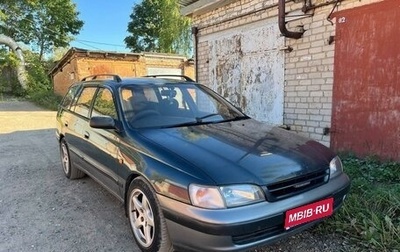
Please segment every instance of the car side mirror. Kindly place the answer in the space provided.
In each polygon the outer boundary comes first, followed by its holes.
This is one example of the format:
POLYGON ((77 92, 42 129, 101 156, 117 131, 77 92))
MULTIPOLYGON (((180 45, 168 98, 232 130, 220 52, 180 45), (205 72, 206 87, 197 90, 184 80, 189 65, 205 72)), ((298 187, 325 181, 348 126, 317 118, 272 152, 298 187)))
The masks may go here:
POLYGON ((108 116, 94 116, 89 120, 90 127, 94 128, 105 129, 116 129, 115 121, 112 117, 108 116))

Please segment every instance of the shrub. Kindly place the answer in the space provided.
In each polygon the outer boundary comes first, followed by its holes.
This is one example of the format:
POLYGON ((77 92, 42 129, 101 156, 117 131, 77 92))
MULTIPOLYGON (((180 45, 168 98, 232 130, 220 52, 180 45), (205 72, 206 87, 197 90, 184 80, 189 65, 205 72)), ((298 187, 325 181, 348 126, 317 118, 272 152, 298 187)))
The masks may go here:
POLYGON ((48 63, 40 61, 38 55, 30 52, 25 53, 26 57, 26 61, 28 62, 27 68, 28 78, 28 83, 27 98, 40 106, 53 110, 57 110, 58 105, 62 97, 54 94, 52 83, 50 78, 47 73, 49 69, 48 63))
POLYGON ((343 162, 345 170, 352 180, 352 187, 348 196, 345 201, 341 210, 329 220, 317 228, 317 230, 327 232, 338 232, 345 235, 350 241, 357 243, 357 248, 367 248, 376 251, 393 251, 400 248, 400 164, 393 162, 382 163, 373 158, 359 159, 351 156, 343 159, 343 162))
POLYGON ((14 69, 15 69, 18 60, 13 53, 4 49, 0 49, 0 73, 4 69, 10 69, 10 74, 6 77, 2 75, 0 78, 7 78, 7 82, 2 80, 3 83, 11 83, 6 87, 0 86, 0 92, 8 91, 5 89, 11 89, 11 94, 15 96, 24 97, 32 101, 41 106, 49 109, 56 110, 61 99, 62 98, 54 94, 50 77, 48 75, 49 63, 40 61, 38 54, 28 51, 24 51, 24 55, 26 63, 28 86, 28 90, 23 90, 19 83, 14 69))

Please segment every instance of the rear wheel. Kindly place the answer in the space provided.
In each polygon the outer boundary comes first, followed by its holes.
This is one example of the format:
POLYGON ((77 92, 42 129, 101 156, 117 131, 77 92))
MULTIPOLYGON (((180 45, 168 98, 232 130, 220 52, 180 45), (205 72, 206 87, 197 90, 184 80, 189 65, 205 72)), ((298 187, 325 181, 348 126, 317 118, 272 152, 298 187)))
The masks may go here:
POLYGON ((60 145, 60 153, 61 161, 64 173, 67 178, 72 179, 78 179, 84 177, 85 173, 73 166, 70 158, 69 149, 67 144, 65 140, 61 138, 60 145))
POLYGON ((140 177, 133 180, 128 191, 128 200, 127 204, 129 221, 131 229, 138 246, 141 250, 146 252, 167 251, 173 251, 173 247, 170 241, 164 217, 162 213, 158 202, 155 195, 155 192, 152 188, 143 178, 140 177))

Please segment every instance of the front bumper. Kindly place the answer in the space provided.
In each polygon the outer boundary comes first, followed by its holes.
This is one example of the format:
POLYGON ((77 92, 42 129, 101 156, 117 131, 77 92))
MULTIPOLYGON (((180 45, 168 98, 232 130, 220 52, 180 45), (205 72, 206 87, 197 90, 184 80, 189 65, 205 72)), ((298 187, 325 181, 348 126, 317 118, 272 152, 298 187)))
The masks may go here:
POLYGON ((334 197, 334 212, 341 206, 350 188, 350 181, 347 175, 344 174, 332 179, 326 184, 314 189, 286 199, 274 202, 263 202, 247 206, 228 209, 216 210, 204 209, 185 204, 163 196, 158 196, 159 201, 163 210, 171 240, 176 247, 187 251, 240 251, 264 245, 272 242, 278 239, 292 235, 311 226, 320 221, 319 220, 308 223, 286 230, 284 228, 285 211, 327 198, 334 197))

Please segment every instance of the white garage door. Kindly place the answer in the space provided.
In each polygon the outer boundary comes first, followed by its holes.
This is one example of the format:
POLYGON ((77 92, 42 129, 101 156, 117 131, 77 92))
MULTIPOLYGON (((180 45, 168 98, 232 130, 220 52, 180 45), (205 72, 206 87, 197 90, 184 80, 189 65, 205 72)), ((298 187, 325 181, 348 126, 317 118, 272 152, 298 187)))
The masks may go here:
POLYGON ((260 120, 276 125, 281 125, 283 121, 284 81, 284 52, 280 50, 284 45, 284 38, 281 36, 275 19, 270 19, 203 36, 199 38, 199 42, 207 42, 209 46, 209 73, 210 87, 235 104, 241 107, 250 116, 260 120))
POLYGON ((149 68, 151 67, 147 68, 147 74, 150 75, 164 75, 162 74, 169 75, 182 75, 182 71, 181 69, 171 68, 149 68))

